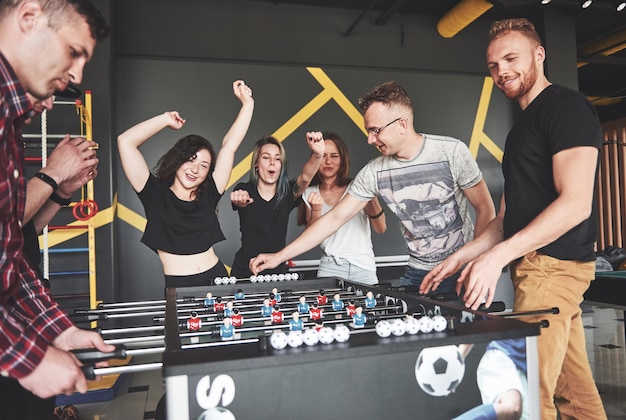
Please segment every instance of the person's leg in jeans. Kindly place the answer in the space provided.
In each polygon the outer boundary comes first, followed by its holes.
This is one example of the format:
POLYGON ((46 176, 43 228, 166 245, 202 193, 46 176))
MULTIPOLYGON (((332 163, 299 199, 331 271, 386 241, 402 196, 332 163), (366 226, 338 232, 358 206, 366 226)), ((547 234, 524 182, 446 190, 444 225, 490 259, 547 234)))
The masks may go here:
MULTIPOLYGON (((408 267, 407 268, 403 276, 399 280, 399 284, 403 286, 420 286, 424 278, 429 271, 408 267)), ((455 273, 455 274, 443 280, 440 284, 437 290, 431 291, 429 295, 434 295, 456 293, 456 283, 460 273, 455 273)))

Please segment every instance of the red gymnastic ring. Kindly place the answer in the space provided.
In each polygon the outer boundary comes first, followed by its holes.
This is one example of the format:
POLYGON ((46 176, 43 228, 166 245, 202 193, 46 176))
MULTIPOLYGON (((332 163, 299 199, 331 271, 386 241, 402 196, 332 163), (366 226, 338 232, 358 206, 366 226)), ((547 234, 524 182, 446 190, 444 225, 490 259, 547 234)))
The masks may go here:
POLYGON ((98 211, 98 206, 95 200, 82 200, 74 205, 72 212, 74 216, 77 220, 85 221, 95 216, 98 211))

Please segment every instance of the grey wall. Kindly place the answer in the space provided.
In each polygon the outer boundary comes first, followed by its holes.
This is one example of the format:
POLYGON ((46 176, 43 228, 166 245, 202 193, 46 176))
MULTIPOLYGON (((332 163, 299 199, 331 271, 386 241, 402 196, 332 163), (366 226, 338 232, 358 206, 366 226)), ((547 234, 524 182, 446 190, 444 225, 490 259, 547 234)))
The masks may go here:
MULTIPOLYGON (((416 129, 420 131, 455 136, 469 144, 486 73, 484 58, 489 21, 478 20, 452 39, 444 39, 436 33, 436 19, 424 16, 395 16, 384 26, 374 26, 373 15, 364 18, 347 38, 344 34, 360 12, 242 1, 192 0, 135 0, 121 2, 102 1, 102 7, 110 8, 113 33, 110 42, 99 47, 83 84, 94 90, 94 125, 102 139, 110 139, 110 147, 101 148, 101 168, 110 167, 110 172, 101 169, 96 191, 104 209, 113 203, 116 194, 119 203, 143 217, 143 209, 120 168, 115 145, 116 136, 135 123, 167 110, 178 110, 188 120, 184 129, 177 132, 163 131, 145 145, 143 150, 151 165, 181 136, 192 133, 203 135, 217 145, 235 117, 239 105, 231 90, 231 81, 241 78, 253 87, 256 104, 255 114, 248 135, 237 155, 236 163, 249 153, 254 142, 263 135, 272 134, 323 89, 305 68, 320 67, 353 106, 369 88, 385 80, 398 80, 409 92, 414 100, 416 129)), ((161 266, 156 255, 139 242, 141 232, 132 224, 115 217, 112 224, 98 228, 98 241, 104 241, 98 254, 99 294, 106 300, 124 301, 162 297, 163 285, 161 266)), ((294 177, 308 155, 303 133, 310 130, 334 130, 347 140, 351 153, 353 174, 378 153, 367 142, 360 128, 331 100, 303 123, 293 127, 284 142, 289 159, 289 173, 294 177)), ((483 131, 501 148, 518 108, 493 89, 483 131)), ((220 203, 220 221, 227 240, 216 246, 216 252, 229 265, 239 244, 238 221, 228 202, 229 189, 220 203)), ((388 212, 388 233, 373 235, 376 255, 404 255, 405 249, 393 216, 388 212)), ((497 203, 503 187, 499 161, 483 147, 478 150, 477 159, 493 196, 497 203)), ((293 212, 289 240, 299 233, 293 212)), ((304 259, 318 258, 316 249, 300 257, 304 259)), ((575 66, 562 72, 565 77, 576 71, 575 66)))

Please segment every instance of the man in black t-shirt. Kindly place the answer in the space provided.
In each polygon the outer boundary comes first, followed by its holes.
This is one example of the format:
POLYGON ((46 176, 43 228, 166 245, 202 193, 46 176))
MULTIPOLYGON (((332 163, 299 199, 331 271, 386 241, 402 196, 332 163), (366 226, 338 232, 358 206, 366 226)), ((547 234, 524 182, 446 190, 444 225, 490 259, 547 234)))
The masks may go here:
MULTIPOLYGON (((550 325, 537 339, 539 362, 540 406, 541 418, 557 418, 557 408, 561 418, 607 419, 589 366, 580 306, 583 296, 595 274, 594 244, 598 235, 593 201, 599 150, 601 146, 602 134, 596 112, 587 99, 578 92, 550 83, 544 75, 545 50, 533 25, 525 19, 510 19, 493 23, 486 58, 495 85, 509 98, 516 100, 524 112, 507 137, 503 162, 505 185, 499 214, 482 234, 432 270, 422 283, 421 292, 427 292, 438 285, 443 279, 466 265, 457 284, 457 291, 464 286, 466 291, 463 298, 467 306, 476 310, 486 297, 486 305, 490 306, 503 268, 509 264, 515 292, 514 311, 527 311, 558 306, 561 313, 550 317, 550 325)), ((539 321, 541 316, 524 318, 529 322, 539 321)))

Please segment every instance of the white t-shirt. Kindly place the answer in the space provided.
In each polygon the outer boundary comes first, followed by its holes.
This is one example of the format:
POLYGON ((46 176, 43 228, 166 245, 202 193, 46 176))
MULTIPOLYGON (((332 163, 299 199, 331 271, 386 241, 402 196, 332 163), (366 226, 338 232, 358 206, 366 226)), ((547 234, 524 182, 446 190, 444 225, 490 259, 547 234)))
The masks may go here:
MULTIPOLYGON (((364 210, 361 210, 334 233, 323 241, 320 246, 324 254, 328 256, 342 258, 354 265, 367 270, 376 271, 370 226, 367 215, 364 210)), ((302 198, 309 209, 308 197, 313 192, 320 193, 318 184, 314 186, 309 186, 303 193, 302 198)), ((322 216, 333 208, 324 202, 322 206, 322 216)))

